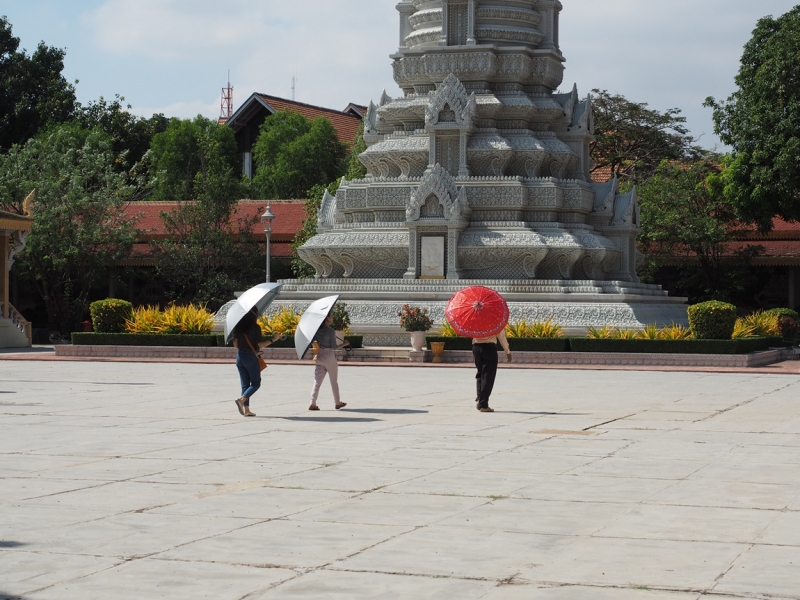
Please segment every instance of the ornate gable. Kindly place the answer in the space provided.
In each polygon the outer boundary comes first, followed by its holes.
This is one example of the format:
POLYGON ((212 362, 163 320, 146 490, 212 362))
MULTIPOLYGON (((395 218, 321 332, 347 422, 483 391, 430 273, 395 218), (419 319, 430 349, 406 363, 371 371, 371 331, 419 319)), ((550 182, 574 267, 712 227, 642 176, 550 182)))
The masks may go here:
POLYGON ((444 80, 435 91, 431 93, 429 102, 426 108, 426 127, 432 127, 444 122, 463 128, 470 128, 477 106, 474 92, 469 95, 461 82, 451 73, 444 80), (441 121, 440 115, 444 115, 441 121))
POLYGON ((418 188, 412 192, 406 212, 407 221, 416 221, 422 218, 443 218, 449 221, 455 221, 459 220, 468 213, 469 209, 466 191, 463 187, 459 190, 456 186, 454 178, 440 165, 436 164, 422 179, 418 188), (433 198, 441 206, 441 210, 431 204, 433 198))

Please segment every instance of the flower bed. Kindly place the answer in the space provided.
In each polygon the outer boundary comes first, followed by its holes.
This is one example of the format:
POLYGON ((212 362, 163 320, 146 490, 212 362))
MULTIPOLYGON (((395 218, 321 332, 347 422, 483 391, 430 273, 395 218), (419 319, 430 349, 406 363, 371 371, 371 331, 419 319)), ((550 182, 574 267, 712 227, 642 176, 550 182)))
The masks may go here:
MULTIPOLYGON (((509 345, 512 351, 545 352, 591 352, 681 354, 746 354, 784 345, 781 337, 746 338, 730 340, 659 340, 637 339, 597 339, 575 337, 571 338, 509 338, 509 345)), ((461 337, 427 336, 426 341, 429 350, 431 342, 445 342, 445 350, 470 350, 472 346, 472 339, 461 337)))

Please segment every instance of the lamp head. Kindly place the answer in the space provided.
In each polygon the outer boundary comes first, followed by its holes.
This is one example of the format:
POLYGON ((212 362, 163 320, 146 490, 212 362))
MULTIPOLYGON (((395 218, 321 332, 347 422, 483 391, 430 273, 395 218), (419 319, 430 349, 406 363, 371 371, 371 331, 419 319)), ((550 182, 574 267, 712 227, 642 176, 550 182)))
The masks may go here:
POLYGON ((261 222, 264 228, 265 233, 270 233, 272 229, 272 223, 276 216, 272 213, 269 203, 265 211, 261 216, 261 222))

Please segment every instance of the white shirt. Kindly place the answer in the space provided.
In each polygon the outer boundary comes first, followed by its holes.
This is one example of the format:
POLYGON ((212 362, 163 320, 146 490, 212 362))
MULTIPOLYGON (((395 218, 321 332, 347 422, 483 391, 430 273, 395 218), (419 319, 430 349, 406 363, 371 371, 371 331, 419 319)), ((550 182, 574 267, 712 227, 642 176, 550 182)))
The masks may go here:
POLYGON ((504 331, 502 331, 496 335, 483 338, 474 338, 472 341, 473 344, 497 343, 499 342, 507 354, 510 354, 510 350, 508 342, 504 331))

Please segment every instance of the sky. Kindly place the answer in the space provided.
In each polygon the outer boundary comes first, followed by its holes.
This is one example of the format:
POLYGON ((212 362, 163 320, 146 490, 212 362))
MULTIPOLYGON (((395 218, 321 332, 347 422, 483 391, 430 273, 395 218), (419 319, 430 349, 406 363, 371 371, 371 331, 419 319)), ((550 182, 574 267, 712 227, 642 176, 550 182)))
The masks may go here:
MULTIPOLYGON (((343 110, 349 103, 362 104, 378 100, 384 88, 392 97, 400 94, 392 78, 390 55, 398 49, 397 0, 0 0, 0 15, 7 16, 22 46, 31 53, 40 41, 66 50, 65 76, 76 84, 79 102, 123 95, 134 113, 147 116, 156 113, 185 118, 201 114, 212 119, 219 116, 221 91, 229 79, 234 88, 234 110, 255 91, 291 99, 294 76, 297 101, 343 110)), ((660 110, 680 108, 694 137, 706 148, 723 149, 712 128, 711 111, 701 105, 707 96, 725 99, 733 92, 742 50, 759 18, 771 14, 778 17, 794 7, 796 0, 563 0, 559 43, 567 62, 562 92, 577 84, 582 97, 597 87, 660 110)))

